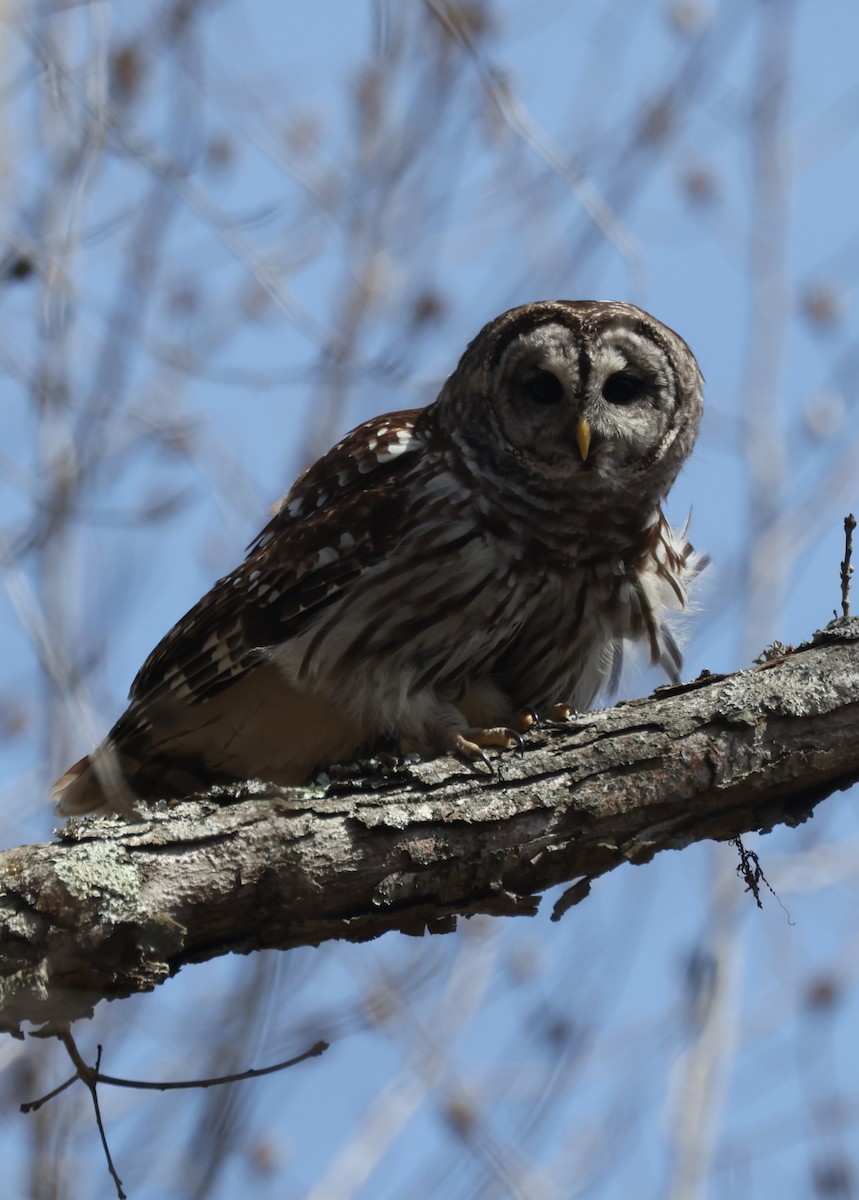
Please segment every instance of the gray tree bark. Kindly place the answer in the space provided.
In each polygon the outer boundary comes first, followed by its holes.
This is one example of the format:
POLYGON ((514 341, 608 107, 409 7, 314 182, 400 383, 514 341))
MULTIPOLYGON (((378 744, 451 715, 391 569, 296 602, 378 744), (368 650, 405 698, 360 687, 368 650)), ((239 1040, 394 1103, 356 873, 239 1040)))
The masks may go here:
POLYGON ((700 839, 723 839, 805 821, 821 799, 859 777, 859 619, 841 619, 796 650, 777 649, 753 668, 728 676, 703 675, 693 682, 531 732, 524 755, 504 754, 494 775, 480 774, 448 758, 399 768, 388 775, 304 789, 280 789, 257 782, 172 806, 149 807, 139 825, 116 819, 71 821, 51 844, 20 847, 0 854, 0 1023, 14 1033, 23 1023, 65 1022, 90 1014, 96 1001, 150 990, 186 965, 229 953, 307 945, 338 937, 359 942, 392 929, 414 934, 452 930, 457 914, 533 914, 540 892, 563 881, 578 881, 557 906, 555 915, 587 894, 590 881, 625 862, 646 863, 660 850, 679 849, 700 839))

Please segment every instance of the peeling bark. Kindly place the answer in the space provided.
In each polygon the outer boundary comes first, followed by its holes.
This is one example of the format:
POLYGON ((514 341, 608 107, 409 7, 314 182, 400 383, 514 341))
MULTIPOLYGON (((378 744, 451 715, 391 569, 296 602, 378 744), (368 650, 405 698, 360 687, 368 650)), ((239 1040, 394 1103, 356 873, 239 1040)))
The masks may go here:
POLYGON ((661 850, 804 822, 821 799, 859 777, 859 619, 841 619, 803 645, 731 676, 704 675, 691 684, 660 689, 651 697, 584 714, 565 726, 541 727, 530 735, 524 756, 504 755, 495 776, 480 775, 448 758, 399 768, 389 775, 299 790, 252 783, 172 806, 152 806, 138 825, 118 818, 70 821, 55 843, 16 848, 0 855, 0 1022, 15 1033, 23 1022, 67 1021, 90 1014, 97 1000, 148 991, 186 965, 228 953, 316 944, 333 937, 361 941, 393 929, 413 934, 451 930, 459 913, 530 914, 536 910, 539 892, 560 882, 578 880, 562 907, 585 897, 590 880, 625 862, 644 863, 661 850))

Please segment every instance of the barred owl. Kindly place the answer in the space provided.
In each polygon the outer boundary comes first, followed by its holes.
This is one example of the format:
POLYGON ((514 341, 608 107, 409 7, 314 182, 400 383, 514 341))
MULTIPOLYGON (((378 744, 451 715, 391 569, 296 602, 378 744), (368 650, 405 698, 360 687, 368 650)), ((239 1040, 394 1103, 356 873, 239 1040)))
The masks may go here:
POLYGON ((99 748, 69 769, 53 788, 63 814, 130 809, 132 800, 182 796, 216 783, 254 778, 298 785, 332 762, 346 762, 386 744, 479 760, 486 745, 511 745, 522 711, 544 714, 559 702, 582 711, 606 683, 624 641, 640 642, 673 679, 682 664, 665 615, 686 605, 687 587, 702 562, 662 513, 661 504, 694 444, 701 413, 701 374, 683 339, 644 311, 620 302, 544 301, 512 309, 492 321, 474 338, 434 404, 377 417, 356 428, 298 479, 237 569, 218 582, 154 649, 132 684, 129 706, 99 748))

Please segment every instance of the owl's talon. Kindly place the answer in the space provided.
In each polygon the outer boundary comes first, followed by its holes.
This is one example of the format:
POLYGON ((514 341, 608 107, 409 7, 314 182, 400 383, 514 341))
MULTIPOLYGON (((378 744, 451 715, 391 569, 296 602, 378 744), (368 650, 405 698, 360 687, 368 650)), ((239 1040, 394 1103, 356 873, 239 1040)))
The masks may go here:
POLYGON ((507 748, 512 749, 519 756, 523 756, 525 749, 525 741, 521 733, 516 728, 511 727, 505 730, 508 735, 508 743, 507 748))
POLYGON ((473 759, 472 762, 476 765, 477 760, 478 761, 482 762, 486 767, 490 775, 495 776, 497 773, 495 766, 487 754, 481 749, 479 748, 479 759, 473 759))
POLYGON ((566 703, 558 703, 553 706, 547 715, 547 720, 553 723, 565 723, 569 721, 571 717, 575 715, 573 710, 566 703))

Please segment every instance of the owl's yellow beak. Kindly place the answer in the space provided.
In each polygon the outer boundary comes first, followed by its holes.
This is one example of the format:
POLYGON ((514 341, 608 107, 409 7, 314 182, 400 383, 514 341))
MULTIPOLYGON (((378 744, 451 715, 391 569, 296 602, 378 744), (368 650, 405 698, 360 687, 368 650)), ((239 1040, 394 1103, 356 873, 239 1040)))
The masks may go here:
POLYGON ((576 441, 583 461, 587 461, 592 433, 591 427, 586 418, 580 416, 577 421, 575 433, 576 441))

